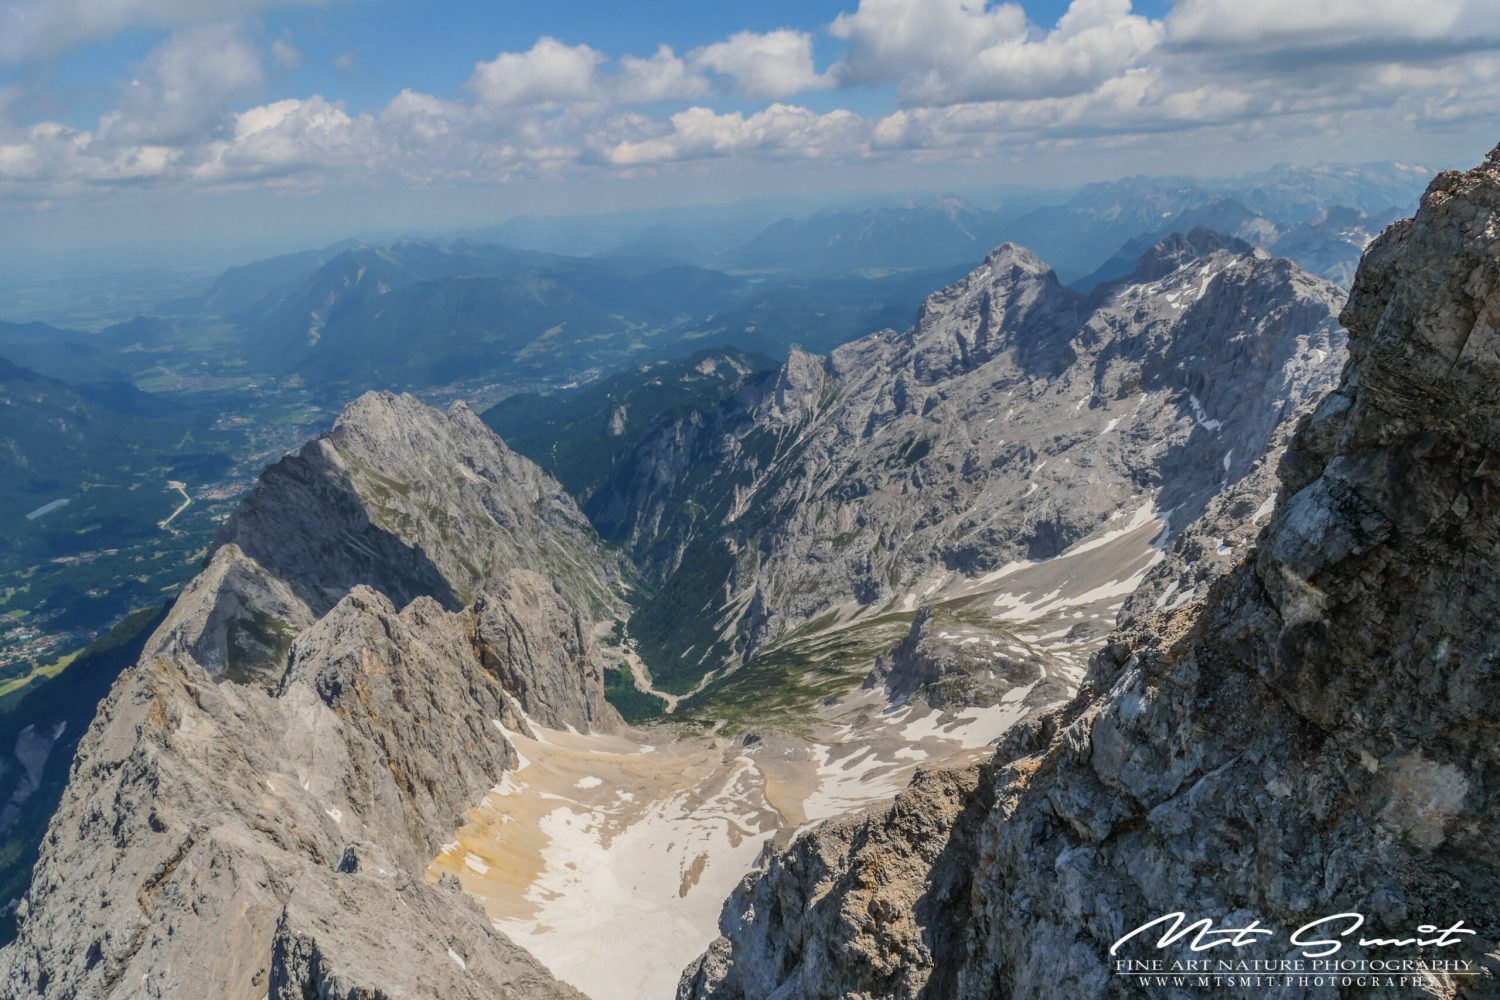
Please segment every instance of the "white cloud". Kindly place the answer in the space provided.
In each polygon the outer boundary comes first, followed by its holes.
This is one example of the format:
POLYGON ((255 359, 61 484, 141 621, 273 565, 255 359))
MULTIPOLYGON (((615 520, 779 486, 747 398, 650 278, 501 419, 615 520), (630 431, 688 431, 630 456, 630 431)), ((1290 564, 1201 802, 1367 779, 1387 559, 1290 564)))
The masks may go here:
POLYGON ((149 54, 122 93, 118 108, 101 120, 101 132, 117 141, 131 143, 179 143, 201 134, 221 118, 232 101, 255 95, 263 84, 263 71, 259 52, 235 25, 211 25, 180 29, 149 54))
POLYGON ((1327 55, 1361 49, 1369 59, 1397 62, 1405 56, 1421 56, 1420 48, 1431 45, 1446 50, 1491 47, 1500 37, 1500 0, 1320 0, 1314 3, 1303 0, 1258 0, 1253 4, 1236 0, 1180 0, 1165 21, 1171 42, 1184 47, 1231 50, 1287 50, 1294 51, 1325 50, 1327 55), (1415 50, 1403 53, 1392 46, 1410 46, 1415 50))
POLYGON ((398 94, 379 114, 378 120, 397 141, 407 139, 420 143, 432 143, 444 137, 461 133, 468 125, 472 117, 470 109, 465 105, 407 89, 398 94))
POLYGON ((22 62, 47 58, 89 42, 105 39, 130 28, 143 26, 165 28, 208 21, 221 21, 247 15, 269 7, 321 2, 317 0, 201 0, 12 0, 0 6, 0 62, 22 62))
POLYGON ((1029 27, 1020 6, 1006 4, 993 7, 967 0, 863 0, 855 12, 838 16, 829 31, 850 44, 848 53, 835 72, 846 84, 898 84, 903 104, 938 105, 966 101, 1031 99, 1085 93, 1136 65, 1162 41, 1162 25, 1131 13, 1130 0, 1074 0, 1051 32, 1042 33, 1029 27))
POLYGON ((719 114, 706 107, 695 107, 672 115, 667 132, 650 138, 617 143, 606 151, 605 160, 615 165, 628 166, 748 154, 817 158, 858 153, 864 146, 864 125, 859 116, 845 110, 819 114, 802 107, 777 104, 748 116, 738 113, 719 114))
POLYGON ((14 138, 19 141, 0 142, 0 179, 43 182, 55 191, 76 183, 112 185, 127 182, 149 180, 169 175, 183 157, 184 151, 179 147, 156 144, 118 145, 100 141, 95 134, 54 122, 44 122, 33 126, 14 138))
POLYGON ((690 99, 702 96, 708 90, 708 82, 700 74, 689 68, 685 61, 675 55, 671 47, 664 44, 659 46, 653 56, 644 58, 626 54, 620 58, 618 74, 609 84, 611 96, 623 103, 647 103, 661 100, 690 99))
POLYGON ((482 102, 494 105, 534 104, 586 99, 594 96, 596 70, 605 58, 601 52, 586 45, 569 46, 549 36, 543 36, 526 52, 506 52, 487 62, 478 63, 467 85, 482 102))
POLYGON ((839 14, 829 27, 830 34, 849 43, 849 51, 836 71, 843 82, 858 84, 897 83, 913 74, 926 75, 944 67, 953 68, 987 46, 1025 38, 1027 23, 1025 12, 1018 4, 1006 3, 991 7, 983 0, 861 0, 855 12, 839 14))
POLYGON ((731 78, 740 94, 755 99, 775 100, 803 92, 833 86, 833 78, 815 71, 811 34, 789 29, 779 29, 767 33, 739 32, 720 42, 694 50, 690 55, 693 65, 731 78))
POLYGON ((222 181, 278 177, 316 166, 334 166, 359 162, 372 152, 369 117, 351 118, 340 104, 316 95, 306 99, 288 99, 248 109, 234 116, 231 137, 208 144, 203 159, 192 168, 191 175, 197 180, 222 181))

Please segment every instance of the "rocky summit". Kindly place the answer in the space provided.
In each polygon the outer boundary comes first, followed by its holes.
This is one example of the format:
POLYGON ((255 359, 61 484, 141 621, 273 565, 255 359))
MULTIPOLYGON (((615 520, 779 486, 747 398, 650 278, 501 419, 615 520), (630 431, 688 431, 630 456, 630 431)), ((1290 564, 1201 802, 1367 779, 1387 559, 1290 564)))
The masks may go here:
POLYGON ((1465 964, 1413 972, 1407 981, 1295 983, 1257 994, 1284 997, 1493 997, 1500 988, 1500 866, 1494 839, 1500 769, 1494 725, 1500 710, 1494 651, 1500 644, 1500 496, 1495 491, 1500 405, 1500 148, 1475 170, 1439 174, 1413 219, 1393 225, 1367 249, 1342 316, 1351 355, 1340 385, 1300 424, 1280 466, 1280 497, 1249 554, 1199 600, 1140 610, 1094 660, 1078 697, 1056 713, 1021 725, 980 768, 923 775, 888 808, 810 831, 743 884, 723 912, 721 937, 683 977, 678 998, 1189 997, 1202 991, 1116 974, 1116 957, 1157 955, 1146 940, 1111 950, 1130 931, 1169 913, 1276 932, 1252 958, 1296 958, 1288 935, 1309 922, 1348 913, 1364 920, 1336 956, 1347 961, 1412 955, 1395 943, 1463 924, 1455 945, 1421 954, 1465 964))
POLYGON ((587 732, 621 725, 604 695, 591 611, 612 601, 619 570, 554 479, 506 448, 464 407, 442 414, 406 397, 371 394, 349 406, 331 433, 269 468, 134 666, 117 681, 83 740, 20 913, 19 937, 0 954, 0 992, 13 997, 457 997, 577 997, 501 934, 452 882, 426 882, 425 868, 473 804, 519 761, 505 731, 528 731, 528 719, 587 732))
POLYGON ((399 607, 422 595, 451 610, 462 608, 517 567, 553 566, 558 590, 571 605, 597 618, 609 617, 618 602, 621 562, 604 551, 581 512, 554 479, 508 448, 463 403, 444 414, 407 395, 369 393, 349 404, 330 431, 269 467, 217 535, 204 570, 185 590, 148 653, 169 652, 189 657, 212 673, 275 681, 291 639, 323 615, 357 583, 376 589, 399 607))
MULTIPOLYGON (((727 663, 742 662, 831 609, 846 624, 855 608, 876 618, 938 603, 976 578, 995 577, 1020 563, 1046 561, 1139 515, 1178 536, 1224 493, 1251 504, 1220 502, 1219 530, 1195 565, 1199 584, 1224 567, 1253 530, 1241 531, 1272 490, 1270 470, 1298 416, 1335 383, 1345 341, 1335 319, 1342 294, 1337 288, 1240 241, 1201 229, 1164 239, 1141 256, 1132 274, 1086 295, 1065 288, 1042 261, 1024 248, 1003 244, 968 277, 928 298, 910 331, 876 333, 820 357, 796 352, 775 375, 748 383, 718 406, 670 414, 623 459, 588 504, 600 532, 628 546, 660 589, 631 622, 653 673, 692 680, 727 663)), ((1130 575, 1117 562, 1090 579, 1099 588, 1130 575)), ((1173 601, 1192 593, 1194 581, 1184 576, 1173 601)))

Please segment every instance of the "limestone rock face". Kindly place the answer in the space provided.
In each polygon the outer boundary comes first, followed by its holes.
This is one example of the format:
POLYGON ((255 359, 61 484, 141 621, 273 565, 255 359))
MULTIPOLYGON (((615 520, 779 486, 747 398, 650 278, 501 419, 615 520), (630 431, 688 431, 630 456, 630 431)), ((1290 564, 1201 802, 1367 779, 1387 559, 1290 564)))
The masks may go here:
POLYGON ((464 895, 453 879, 429 885, 393 866, 368 844, 350 847, 336 873, 314 868, 302 874, 283 911, 273 940, 269 1000, 302 1000, 310 995, 331 1000, 363 1000, 376 997, 430 997, 448 1000, 529 1000, 536 997, 583 1000, 583 995, 553 980, 532 957, 495 931, 476 903, 464 895), (410 924, 425 929, 420 937, 408 932, 408 920, 350 920, 350 914, 375 914, 383 912, 408 915, 410 924))
POLYGON ((483 597, 474 605, 475 643, 483 667, 495 674, 507 692, 511 693, 522 711, 549 728, 560 729, 570 726, 585 731, 614 729, 619 723, 618 715, 603 698, 604 668, 584 617, 566 603, 541 575, 527 571, 514 572, 492 597, 483 597))
POLYGON ((606 552, 578 508, 553 478, 506 446, 462 403, 445 414, 409 396, 370 392, 348 405, 331 431, 269 467, 219 533, 210 552, 207 571, 189 586, 149 652, 178 648, 211 671, 275 682, 290 638, 316 620, 356 585, 372 586, 400 608, 421 595, 455 611, 520 568, 548 573, 568 602, 593 618, 607 617, 618 605, 619 559, 606 552))
MULTIPOLYGON (((1015 561, 1048 559, 1149 504, 1178 532, 1280 450, 1297 418, 1336 383, 1345 341, 1336 321, 1341 291, 1241 242, 1201 230, 1169 239, 1143 257, 1133 275, 1084 295, 1065 288, 1036 256, 1018 246, 1002 245, 971 275, 928 298, 911 331, 878 333, 838 348, 826 360, 796 353, 776 377, 752 382, 714 412, 695 411, 666 420, 590 501, 608 516, 607 534, 622 539, 660 580, 679 621, 712 620, 718 635, 678 634, 697 662, 673 666, 678 674, 746 655, 829 609, 843 605, 895 608, 930 591, 931 582, 988 575, 1015 561)), ((1182 584, 1202 597, 1207 579, 1231 564, 1217 555, 1218 569, 1182 584)), ((1269 473, 1241 491, 1269 488, 1269 473)))
POLYGON ((974 789, 980 778, 978 768, 918 773, 907 791, 889 808, 827 822, 772 859, 765 875, 745 879, 725 908, 725 934, 684 975, 677 994, 679 1000, 701 997, 837 997, 860 995, 909 998, 952 996, 955 969, 942 963, 963 940, 962 902, 971 891, 969 863, 989 805, 974 789), (740 932, 775 927, 775 933, 740 932))
MULTIPOLYGON (((1125 932, 1175 910, 1242 928, 1255 919, 1281 936, 1261 957, 1294 957, 1286 935, 1306 922, 1346 911, 1365 915, 1361 936, 1401 939, 1423 924, 1446 928, 1461 920, 1477 934, 1440 957, 1472 960, 1478 977, 1432 976, 1426 993, 1481 998, 1500 990, 1500 861, 1493 830, 1500 799, 1500 687, 1493 653, 1500 644, 1500 306, 1500 154, 1500 148, 1479 168, 1434 179, 1414 219, 1391 227, 1368 250, 1343 315, 1352 356, 1341 383, 1299 427, 1281 466, 1280 496, 1252 555, 1216 584, 1205 601, 1142 611, 1095 660, 1080 696, 1059 712, 1014 730, 988 766, 961 782, 968 792, 944 814, 984 813, 972 838, 910 828, 901 817, 927 800, 920 781, 855 839, 836 826, 811 832, 725 907, 722 939, 685 975, 679 997, 1178 997, 1111 974, 1109 947, 1125 932), (908 901, 946 884, 955 866, 972 874, 937 912, 908 901), (883 934, 911 943, 899 977, 881 964, 883 934), (952 849, 933 860, 935 838, 952 849)), ((1291 986, 1277 996, 1412 996, 1411 986, 1379 985, 1344 991, 1291 986)), ((1393 954, 1349 941, 1339 959, 1393 954)))
POLYGON ((1042 677, 1041 669, 1032 657, 1008 655, 1003 649, 968 644, 943 628, 944 612, 924 607, 916 612, 909 634, 901 643, 877 658, 875 666, 866 680, 866 687, 882 686, 891 700, 901 702, 912 700, 940 709, 997 704, 1008 691, 1032 685, 1030 696, 1032 703, 1051 705, 1068 698, 1072 692, 1061 678, 1042 677))
POLYGON ((527 718, 586 731, 620 724, 602 697, 602 673, 586 611, 565 598, 610 600, 616 570, 570 501, 563 503, 551 478, 508 450, 466 410, 443 415, 403 397, 366 396, 347 410, 334 432, 273 467, 229 524, 203 572, 183 593, 136 665, 121 675, 79 746, 70 782, 48 831, 13 943, 0 952, 0 993, 7 997, 94 998, 126 996, 192 998, 439 996, 575 998, 450 889, 422 883, 426 866, 472 806, 518 761, 502 725, 527 718))

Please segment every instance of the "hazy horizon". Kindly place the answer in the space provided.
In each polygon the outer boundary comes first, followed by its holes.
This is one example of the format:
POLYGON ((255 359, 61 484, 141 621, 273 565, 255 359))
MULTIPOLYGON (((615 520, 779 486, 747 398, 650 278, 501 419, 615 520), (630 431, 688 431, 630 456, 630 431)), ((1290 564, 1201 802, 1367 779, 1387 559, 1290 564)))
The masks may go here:
POLYGON ((665 0, 624 11, 591 1, 532 8, 465 3, 239 0, 210 9, 176 0, 24 0, 0 11, 0 224, 24 238, 7 242, 0 264, 16 280, 105 272, 128 266, 213 267, 367 234, 491 226, 516 215, 573 215, 787 197, 828 201, 871 194, 1003 187, 1062 188, 1135 174, 1225 176, 1274 166, 1409 161, 1432 168, 1469 166, 1487 151, 1500 104, 1500 6, 1492 0, 1449 0, 1416 10, 1406 3, 1235 6, 1222 0, 1029 2, 1022 5, 935 0, 875 0, 714 8, 665 0))

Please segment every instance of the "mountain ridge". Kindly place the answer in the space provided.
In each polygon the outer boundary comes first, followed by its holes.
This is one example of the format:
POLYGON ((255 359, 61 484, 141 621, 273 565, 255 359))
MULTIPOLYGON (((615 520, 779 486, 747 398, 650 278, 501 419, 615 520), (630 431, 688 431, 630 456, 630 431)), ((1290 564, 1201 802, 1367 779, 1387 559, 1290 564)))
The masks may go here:
POLYGON ((842 601, 879 608, 925 575, 978 576, 1015 559, 1047 559, 1101 527, 1117 508, 1102 497, 1162 495, 1162 511, 1189 503, 1180 523, 1190 522, 1226 476, 1241 478, 1297 409, 1330 384, 1337 359, 1336 290, 1243 243, 1202 232, 1196 245, 1186 236, 1163 243, 1162 267, 1177 253, 1171 274, 1115 285, 1090 297, 1067 289, 1034 253, 1005 243, 968 277, 929 297, 910 331, 878 333, 838 348, 825 359, 795 352, 774 378, 748 385, 719 406, 664 423, 589 499, 589 514, 607 537, 622 541, 665 586, 631 624, 656 675, 698 678, 691 666, 661 660, 664 651, 691 647, 700 655, 737 657, 842 601), (1110 431, 1123 442, 1173 441, 1151 454, 1109 446, 1110 431), (1057 467, 1040 496, 1026 469, 1043 469, 1050 460, 1057 467), (1112 492, 1096 484, 1106 468, 1126 487, 1112 492), (689 634, 672 634, 670 620, 698 621, 689 634), (903 491, 917 495, 924 507, 896 499, 903 491), (737 639, 714 639, 733 625, 737 639))
POLYGON ((425 882, 424 869, 472 804, 520 760, 506 732, 530 733, 530 719, 587 732, 613 730, 620 719, 603 701, 604 666, 594 639, 594 613, 617 599, 618 570, 556 481, 507 448, 463 405, 442 414, 408 397, 371 393, 350 404, 332 430, 270 468, 223 529, 211 556, 104 700, 84 737, 18 917, 17 939, 0 951, 0 979, 8 996, 105 997, 128 981, 148 996, 366 996, 373 989, 463 997, 578 997, 491 926, 455 886, 425 882), (533 560, 556 569, 549 579, 528 570, 533 560))
MULTIPOLYGON (((1489 734, 1500 697, 1494 678, 1497 518, 1492 469, 1500 428, 1495 365, 1500 283, 1494 239, 1500 212, 1500 146, 1476 169, 1437 175, 1414 218, 1389 228, 1366 252, 1340 320, 1350 333, 1350 359, 1338 387, 1301 421, 1279 468, 1283 494, 1250 555, 1199 599, 1128 624, 1093 661, 1079 696, 1057 713, 1020 724, 982 767, 926 776, 885 809, 807 834, 742 885, 721 916, 722 937, 683 975, 678 998, 898 997, 1149 996, 1149 984, 1113 974, 1114 962, 1148 952, 1119 949, 1127 932, 1173 911, 1285 932, 1333 914, 1360 914, 1361 942, 1342 942, 1337 959, 1411 959, 1410 927, 1466 927, 1475 934, 1442 958, 1469 963, 1422 972, 1419 984, 1391 976, 1348 984, 1362 996, 1490 996, 1494 991, 1500 872, 1490 831, 1499 766, 1489 734)), ((1269 942, 1276 959, 1298 955, 1269 942)))

